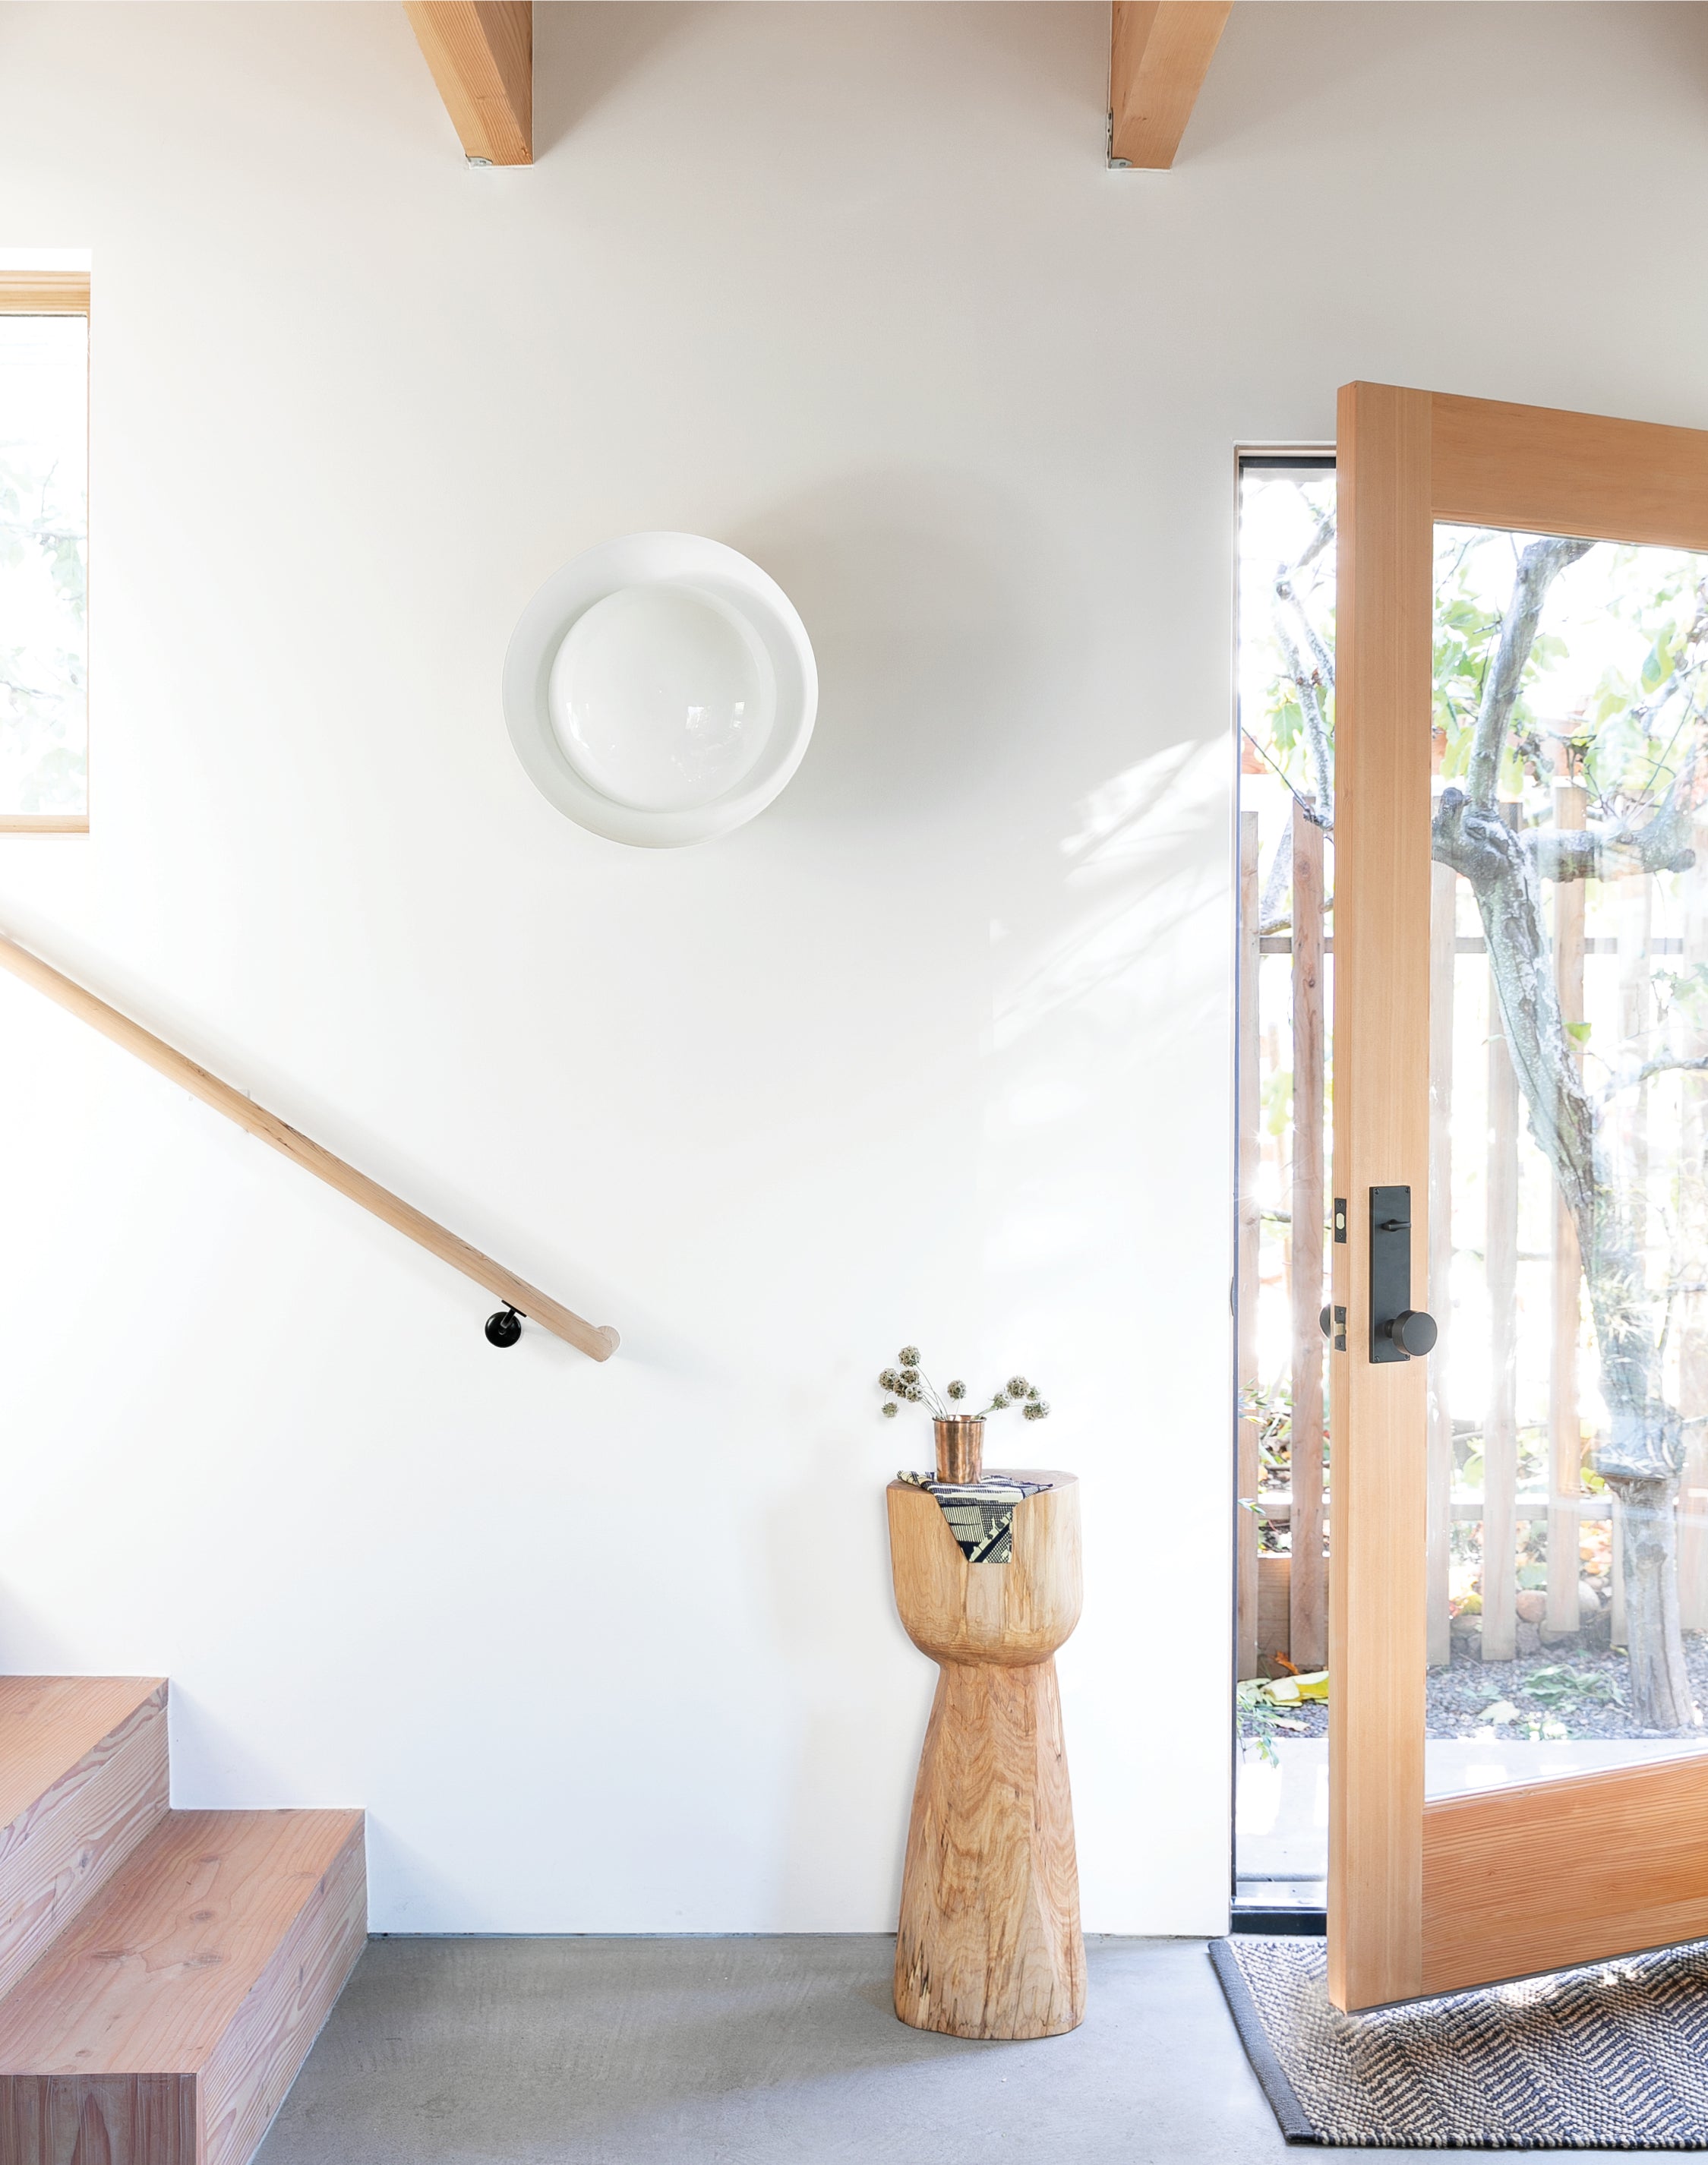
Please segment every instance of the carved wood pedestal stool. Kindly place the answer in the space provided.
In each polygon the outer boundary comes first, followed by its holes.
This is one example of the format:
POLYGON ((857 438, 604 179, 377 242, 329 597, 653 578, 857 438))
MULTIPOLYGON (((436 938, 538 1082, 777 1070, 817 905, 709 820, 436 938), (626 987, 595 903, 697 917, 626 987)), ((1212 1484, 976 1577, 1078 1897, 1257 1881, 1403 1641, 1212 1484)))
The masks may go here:
POLYGON ((1082 1585, 1077 1478, 1063 1472, 1029 1472, 1020 1478, 1052 1484, 1015 1505, 1009 1560, 969 1563, 930 1491, 897 1481, 888 1488, 893 1575, 898 1610, 911 1640, 941 1667, 914 1799, 904 1867, 894 1990, 897 2015, 910 2025, 973 2038, 1034 2038, 1071 2031, 1083 2017, 1086 1985, 1071 1800, 1053 1652, 1071 1634, 1081 1612, 1082 1585))

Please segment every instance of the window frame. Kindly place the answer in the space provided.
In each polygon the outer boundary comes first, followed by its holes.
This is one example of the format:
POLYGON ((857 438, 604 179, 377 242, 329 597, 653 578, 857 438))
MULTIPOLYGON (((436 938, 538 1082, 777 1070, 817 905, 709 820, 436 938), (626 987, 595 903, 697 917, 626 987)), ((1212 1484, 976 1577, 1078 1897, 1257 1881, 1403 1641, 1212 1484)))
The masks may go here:
MULTIPOLYGON (((91 275, 87 270, 0 270, 0 314, 41 315, 81 315, 90 321, 90 338, 92 342, 92 322, 90 301, 91 275)), ((87 835, 90 832, 92 798, 92 772, 87 735, 92 589, 86 589, 85 624, 86 761, 85 806, 80 814, 34 814, 0 812, 0 834, 87 835)), ((89 373, 92 361, 86 360, 85 419, 86 472, 89 423, 89 373)))

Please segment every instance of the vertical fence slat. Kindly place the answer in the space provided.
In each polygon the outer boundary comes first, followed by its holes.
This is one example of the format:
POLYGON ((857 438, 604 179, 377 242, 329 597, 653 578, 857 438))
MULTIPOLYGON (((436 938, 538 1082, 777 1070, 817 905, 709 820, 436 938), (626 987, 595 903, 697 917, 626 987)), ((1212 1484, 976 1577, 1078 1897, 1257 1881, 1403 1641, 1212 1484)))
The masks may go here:
POLYGON ((1447 1387, 1451 1305, 1452 1211, 1451 1116, 1458 874, 1438 862, 1431 867, 1430 1077, 1428 1306, 1440 1332, 1428 1371, 1426 1454, 1426 1661, 1431 1667, 1451 1662, 1449 1582, 1452 1467, 1452 1422, 1447 1387))
POLYGON ((1296 806, 1292 815, 1292 1018, 1293 1090, 1291 1223, 1292 1284, 1291 1562, 1289 1598, 1289 1657, 1300 1670, 1319 1669, 1326 1659, 1326 1613, 1323 1549, 1324 1348, 1319 1318, 1325 1296, 1325 1169, 1324 851, 1322 830, 1296 806))
MULTIPOLYGON (((1237 1194, 1236 1381, 1241 1408, 1258 1383, 1257 1317, 1261 1230, 1257 1184, 1261 1137, 1259 969, 1261 962, 1258 814, 1243 809, 1240 815, 1240 867, 1236 1004, 1237 1194)), ((1237 1674, 1242 1680, 1258 1675, 1258 1524, 1253 1511, 1241 1507, 1236 1512, 1236 1643, 1237 1674)), ((1240 1499, 1256 1499, 1260 1483, 1258 1426, 1255 1420, 1242 1414, 1238 1422, 1236 1478, 1240 1499)))
MULTIPOLYGON (((1579 1388, 1581 1267, 1574 1225, 1563 1199, 1555 1193, 1551 1251, 1552 1316, 1549 1405, 1549 1493, 1546 1623, 1550 1631, 1575 1631, 1579 1626, 1580 1519, 1582 1448, 1579 1388)), ((1554 968, 1563 1018, 1568 1023, 1581 1023, 1584 1019, 1584 886, 1581 881, 1556 881, 1553 895, 1554 968)), ((1564 830, 1586 825, 1587 793, 1568 779, 1555 782, 1555 824, 1564 830)))
MULTIPOLYGON (((1491 967, 1488 974, 1485 1280, 1489 1320, 1489 1390, 1484 1425, 1483 1609, 1482 1651, 1485 1661, 1510 1661, 1516 1653, 1517 1442, 1517 1308, 1520 1098, 1491 967)), ((1510 803, 1502 809, 1510 824, 1520 824, 1522 808, 1510 803)))
MULTIPOLYGON (((1651 1016, 1650 943, 1653 884, 1647 876, 1621 882, 1618 888, 1619 1023, 1621 1042, 1641 1049, 1645 1045, 1651 1016)), ((1640 1255, 1646 1243, 1647 1227, 1647 1124, 1648 1087, 1646 1082, 1621 1094, 1619 1103, 1619 1140, 1633 1241, 1640 1255)), ((1625 1595, 1618 1499, 1613 1499, 1610 1635, 1615 1644, 1625 1643, 1625 1595)))
MULTIPOLYGON (((1622 1045, 1645 1052, 1652 1015, 1651 963, 1649 951, 1652 920, 1653 887, 1649 876, 1618 881, 1619 1028, 1622 1045)), ((1649 1086, 1646 1081, 1619 1094, 1616 1100, 1632 1236, 1639 1252, 1647 1245, 1648 1153, 1647 1129, 1649 1086)))
MULTIPOLYGON (((1699 1418, 1684 1428, 1685 1457, 1679 1492, 1679 1573, 1681 1624, 1685 1630, 1708 1630, 1708 1422, 1699 1418)), ((1682 1104, 1680 1219, 1685 1275, 1698 1284, 1708 1272, 1708 1076, 1687 1073, 1681 1077, 1682 1104)), ((1708 1293, 1689 1291, 1679 1297, 1679 1411, 1686 1421, 1708 1414, 1708 1293)), ((1708 818, 1699 817, 1695 827, 1695 862, 1684 877, 1684 962, 1686 971, 1708 964, 1708 818)), ((1687 1048, 1694 1056, 1708 1056, 1708 1032, 1703 1032, 1687 1048)))

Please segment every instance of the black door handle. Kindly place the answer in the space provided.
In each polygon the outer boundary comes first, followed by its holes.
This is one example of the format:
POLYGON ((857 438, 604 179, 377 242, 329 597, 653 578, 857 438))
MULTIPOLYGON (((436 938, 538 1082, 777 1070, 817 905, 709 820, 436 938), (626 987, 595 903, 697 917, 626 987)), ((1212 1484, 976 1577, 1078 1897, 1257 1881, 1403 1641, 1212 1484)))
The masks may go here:
POLYGON ((1369 1192, 1370 1361, 1378 1364, 1401 1362, 1427 1354, 1438 1341, 1437 1325, 1430 1315, 1411 1307, 1411 1191, 1408 1186, 1373 1187, 1369 1192))
POLYGON ((1406 1309, 1390 1321, 1387 1327, 1389 1338, 1409 1356, 1418 1356, 1428 1354, 1437 1342, 1438 1329, 1434 1319, 1427 1312, 1406 1309))

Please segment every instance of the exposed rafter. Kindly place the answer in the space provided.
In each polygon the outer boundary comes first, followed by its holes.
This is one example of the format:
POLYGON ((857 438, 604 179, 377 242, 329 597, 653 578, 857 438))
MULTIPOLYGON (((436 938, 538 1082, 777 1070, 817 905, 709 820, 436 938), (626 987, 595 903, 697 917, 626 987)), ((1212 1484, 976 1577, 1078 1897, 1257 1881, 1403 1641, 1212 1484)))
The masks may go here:
POLYGON ((498 166, 532 164, 532 0, 403 0, 407 13, 467 157, 498 166))
POLYGON ((1231 0, 1114 0, 1111 48, 1110 154, 1112 162, 1140 168, 1168 169, 1173 163, 1231 7, 1231 0))

